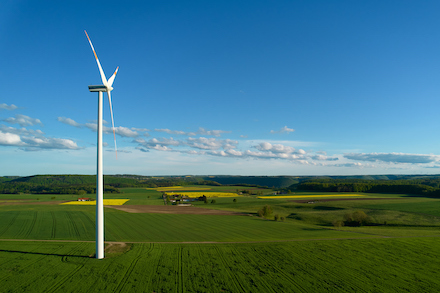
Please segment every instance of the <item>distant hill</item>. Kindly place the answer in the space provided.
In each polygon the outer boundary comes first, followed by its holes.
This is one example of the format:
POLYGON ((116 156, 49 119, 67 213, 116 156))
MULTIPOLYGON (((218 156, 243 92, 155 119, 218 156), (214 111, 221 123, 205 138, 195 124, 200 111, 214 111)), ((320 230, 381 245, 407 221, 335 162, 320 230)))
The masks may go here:
POLYGON ((211 176, 201 177, 205 180, 208 180, 217 182, 223 185, 254 185, 265 186, 269 187, 282 188, 287 187, 293 184, 299 183, 298 177, 294 176, 229 176, 225 175, 223 176, 211 176))
MULTIPOLYGON (((38 185, 79 185, 96 184, 96 175, 34 175, 36 176, 21 177, 8 181, 14 183, 26 183, 38 185)), ((139 181, 135 179, 127 178, 121 178, 113 176, 104 176, 104 184, 124 184, 135 185, 139 183, 139 181)))
POLYGON ((0 177, 0 183, 7 182, 21 177, 17 176, 2 176, 4 177, 0 177))
MULTIPOLYGON (((420 194, 440 195, 440 175, 367 175, 345 176, 239 176, 225 175, 203 176, 153 176, 125 175, 104 175, 104 185, 107 192, 120 192, 119 188, 128 187, 156 187, 178 185, 192 185, 196 184, 209 185, 230 185, 257 186, 288 190, 294 190, 298 189, 320 191, 342 191, 373 192, 390 192, 420 194)), ((95 193, 96 175, 37 175, 26 177, 8 176, 0 177, 0 193, 61 193, 66 194, 86 192, 95 193)))

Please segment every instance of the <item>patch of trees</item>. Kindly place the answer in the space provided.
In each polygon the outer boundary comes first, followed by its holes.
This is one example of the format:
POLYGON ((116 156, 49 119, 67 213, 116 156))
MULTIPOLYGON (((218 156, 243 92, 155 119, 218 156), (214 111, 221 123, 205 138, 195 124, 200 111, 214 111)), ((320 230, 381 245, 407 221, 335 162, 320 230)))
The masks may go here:
POLYGON ((409 194, 429 196, 436 197, 440 197, 440 180, 436 178, 437 179, 421 179, 399 180, 371 180, 349 179, 327 179, 313 180, 300 183, 296 186, 298 190, 313 191, 336 192, 354 192, 377 193, 390 193, 409 194))
POLYGON ((369 225, 374 225, 371 218, 363 211, 359 210, 351 213, 347 213, 344 215, 342 220, 336 220, 332 223, 335 227, 348 226, 353 227, 357 227, 369 225))
MULTIPOLYGON (((82 195, 87 193, 92 194, 96 193, 96 186, 89 184, 67 185, 42 185, 30 183, 12 183, 7 184, 0 184, 0 194, 17 194, 21 193, 36 194, 75 194, 82 195)), ((104 193, 120 193, 120 190, 110 185, 104 185, 104 193)))
POLYGON ((273 214, 273 210, 271 206, 269 205, 265 205, 259 210, 258 210, 257 214, 259 217, 268 218, 273 214))
POLYGON ((217 186, 221 186, 223 185, 215 181, 209 180, 201 180, 203 181, 196 182, 195 185, 202 185, 217 186))
MULTIPOLYGON (((81 190, 91 194, 95 193, 96 180, 96 176, 92 175, 35 175, 37 176, 19 177, 0 177, 0 193, 11 194, 25 193, 42 194, 78 194, 81 190)), ((200 177, 191 176, 187 177, 179 176, 159 177, 128 175, 104 175, 104 192, 109 193, 119 193, 118 188, 135 187, 149 187, 153 188, 179 185, 183 186, 188 185, 200 184, 219 185, 217 182, 204 180, 200 177)))
MULTIPOLYGON (((261 208, 261 209, 257 211, 257 215, 260 217, 267 219, 271 218, 273 211, 272 207, 270 205, 266 205, 261 208)), ((275 214, 273 217, 274 221, 279 221, 283 222, 285 221, 285 217, 278 215, 280 214, 275 214)))
POLYGON ((226 175, 222 176, 214 176, 204 177, 205 180, 212 180, 219 183, 219 184, 226 185, 242 186, 267 188, 268 187, 283 188, 289 186, 293 184, 298 183, 297 177, 291 176, 231 176, 226 175))

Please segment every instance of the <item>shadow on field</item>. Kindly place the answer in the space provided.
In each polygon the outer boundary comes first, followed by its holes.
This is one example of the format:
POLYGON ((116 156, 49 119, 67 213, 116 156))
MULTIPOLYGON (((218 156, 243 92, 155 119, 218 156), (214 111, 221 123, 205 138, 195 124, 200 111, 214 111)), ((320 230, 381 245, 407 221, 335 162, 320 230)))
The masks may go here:
POLYGON ((0 249, 0 252, 14 253, 21 254, 39 255, 50 256, 69 257, 88 258, 94 258, 94 256, 75 255, 73 254, 64 254, 46 253, 34 252, 24 251, 8 250, 0 249))
POLYGON ((344 210, 344 208, 335 207, 329 206, 314 206, 313 209, 316 210, 344 210))
POLYGON ((307 231, 316 231, 329 230, 326 228, 302 228, 302 230, 307 231))
POLYGON ((297 220, 302 220, 302 217, 300 216, 296 213, 292 213, 288 215, 287 218, 297 220))

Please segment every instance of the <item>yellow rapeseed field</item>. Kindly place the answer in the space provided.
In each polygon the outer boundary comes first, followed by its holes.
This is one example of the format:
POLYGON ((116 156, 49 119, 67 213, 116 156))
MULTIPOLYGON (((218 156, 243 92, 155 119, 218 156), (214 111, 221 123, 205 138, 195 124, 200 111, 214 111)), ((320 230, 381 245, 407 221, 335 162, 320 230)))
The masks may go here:
MULTIPOLYGON (((104 199, 103 201, 103 205, 122 205, 126 203, 130 199, 104 199)), ((72 201, 63 203, 61 204, 68 205, 96 205, 96 201, 72 201)))
POLYGON ((260 196, 256 198, 265 199, 280 199, 301 198, 313 198, 332 197, 353 197, 364 196, 366 195, 354 194, 333 194, 329 195, 291 195, 271 196, 260 196))
POLYGON ((165 191, 182 190, 210 190, 213 188, 205 187, 193 187, 175 186, 171 186, 169 187, 149 188, 145 188, 148 190, 165 191))
MULTIPOLYGON (((190 197, 190 198, 194 198, 203 196, 204 195, 207 197, 237 197, 242 196, 235 193, 217 192, 176 192, 176 194, 177 194, 190 197)), ((175 194, 172 192, 167 193, 167 194, 171 195, 175 194)))

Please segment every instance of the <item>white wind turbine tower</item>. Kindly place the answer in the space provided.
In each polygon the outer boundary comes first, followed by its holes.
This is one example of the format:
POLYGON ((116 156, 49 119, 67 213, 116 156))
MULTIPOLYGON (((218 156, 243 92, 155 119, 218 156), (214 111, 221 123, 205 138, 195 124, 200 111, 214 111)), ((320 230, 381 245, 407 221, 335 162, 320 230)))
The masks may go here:
POLYGON ((112 108, 111 97, 110 93, 113 89, 112 85, 119 67, 118 66, 113 75, 107 80, 91 41, 86 31, 85 32, 94 54, 100 73, 103 85, 93 85, 89 86, 89 92, 98 92, 98 118, 97 141, 97 170, 96 193, 96 258, 100 259, 104 258, 104 220, 103 197, 103 169, 102 146, 103 121, 102 117, 103 107, 103 92, 107 92, 109 103, 112 122, 116 155, 117 158, 117 152, 116 143, 114 122, 112 108))

